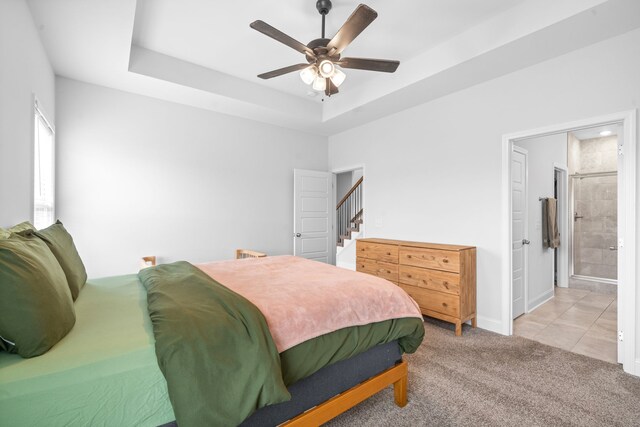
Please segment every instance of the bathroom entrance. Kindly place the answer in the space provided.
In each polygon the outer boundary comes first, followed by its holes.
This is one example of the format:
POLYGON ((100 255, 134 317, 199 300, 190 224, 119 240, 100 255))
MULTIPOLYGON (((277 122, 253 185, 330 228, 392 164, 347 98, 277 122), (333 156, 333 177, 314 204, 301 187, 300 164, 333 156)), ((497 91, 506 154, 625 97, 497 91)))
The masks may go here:
MULTIPOLYGON (((516 150, 526 150, 526 191, 519 195, 516 191, 519 187, 513 181, 512 216, 513 301, 512 308, 514 334, 567 350, 614 363, 623 361, 622 323, 618 320, 619 283, 625 285, 624 270, 619 268, 620 253, 626 249, 618 235, 624 236, 624 218, 626 198, 618 198, 619 189, 624 182, 625 165, 619 151, 624 143, 623 125, 615 123, 585 127, 513 141, 514 159, 516 150), (524 227, 517 222, 520 205, 525 205, 524 227), (516 281, 518 269, 522 265, 522 281, 516 281), (521 241, 516 238, 521 228, 526 231, 521 241), (519 294, 523 295, 523 310, 517 303, 519 294), (521 260, 516 249, 522 246, 525 250, 521 260), (522 282, 524 290, 519 293, 516 285, 522 282)), ((512 176, 519 170, 513 165, 512 176)))

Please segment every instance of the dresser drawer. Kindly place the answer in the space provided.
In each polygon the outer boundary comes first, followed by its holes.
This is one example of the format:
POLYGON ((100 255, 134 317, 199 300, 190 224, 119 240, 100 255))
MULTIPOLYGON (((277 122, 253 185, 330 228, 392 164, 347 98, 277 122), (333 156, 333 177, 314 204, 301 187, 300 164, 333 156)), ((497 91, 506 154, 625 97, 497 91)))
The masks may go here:
POLYGON ((358 257, 356 261, 356 270, 365 273, 377 276, 398 283, 398 265, 364 258, 358 257))
POLYGON ((433 311, 455 317, 460 317, 460 305, 459 296, 440 292, 408 285, 401 283, 400 285, 418 304, 420 308, 433 311))
POLYGON ((460 291, 460 278, 459 274, 410 266, 405 265, 401 265, 399 269, 399 280, 401 283, 422 288, 434 290, 459 295, 460 291))
POLYGON ((448 251, 409 247, 401 247, 399 251, 399 260, 400 264, 421 267, 430 268, 448 271, 458 272, 460 268, 460 256, 458 251, 448 251))
POLYGON ((370 243, 357 241, 356 251, 357 253, 357 257, 362 257, 375 260, 387 262, 398 263, 398 245, 390 245, 374 243, 370 243))

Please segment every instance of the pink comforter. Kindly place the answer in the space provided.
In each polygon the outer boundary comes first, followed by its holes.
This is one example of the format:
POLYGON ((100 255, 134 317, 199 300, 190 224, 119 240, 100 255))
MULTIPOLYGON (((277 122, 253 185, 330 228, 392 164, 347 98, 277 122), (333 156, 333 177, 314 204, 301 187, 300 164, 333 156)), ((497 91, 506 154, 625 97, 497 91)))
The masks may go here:
POLYGON ((346 270, 322 263, 291 256, 276 256, 272 257, 206 263, 195 265, 205 273, 228 288, 242 296, 258 307, 265 317, 278 351, 282 352, 302 342, 346 327, 363 325, 397 318, 412 317, 423 318, 415 301, 397 286, 386 280, 362 273, 346 270))

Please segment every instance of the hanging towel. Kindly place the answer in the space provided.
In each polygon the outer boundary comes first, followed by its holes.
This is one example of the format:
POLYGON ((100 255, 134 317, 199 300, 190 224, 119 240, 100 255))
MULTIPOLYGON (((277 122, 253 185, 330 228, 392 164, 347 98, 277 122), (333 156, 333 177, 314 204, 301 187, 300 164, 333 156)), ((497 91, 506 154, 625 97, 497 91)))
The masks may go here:
POLYGON ((554 198, 546 198, 542 200, 542 224, 543 244, 544 248, 549 248, 554 249, 560 246, 560 241, 557 220, 557 200, 554 198))

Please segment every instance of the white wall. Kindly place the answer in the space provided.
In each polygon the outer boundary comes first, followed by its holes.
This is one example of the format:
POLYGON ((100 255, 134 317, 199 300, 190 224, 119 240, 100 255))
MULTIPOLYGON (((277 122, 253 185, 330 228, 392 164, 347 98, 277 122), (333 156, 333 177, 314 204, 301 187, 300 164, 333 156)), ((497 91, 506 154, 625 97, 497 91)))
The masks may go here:
POLYGON ((55 103, 54 74, 43 47, 26 2, 22 0, 1 0, 0 5, 0 226, 10 226, 25 220, 32 220, 33 188, 33 96, 36 95, 50 122, 55 123, 55 103))
POLYGON ((273 126, 66 79, 58 78, 56 82, 58 122, 58 214, 73 235, 91 277, 137 272, 138 257, 155 254, 164 263, 182 259, 197 262, 233 258, 235 248, 249 248, 273 254, 292 253, 293 213, 293 168, 327 170, 327 142, 325 137, 314 136, 273 126))
POLYGON ((502 318, 501 303, 502 299, 501 264, 508 261, 502 259, 501 226, 502 215, 501 200, 501 137, 506 134, 637 108, 640 96, 640 31, 636 30, 621 36, 470 88, 331 137, 329 141, 329 167, 334 170, 354 164, 364 164, 366 168, 367 237, 384 237, 435 242, 477 245, 478 326, 497 331, 504 331, 510 319, 502 318))
MULTIPOLYGON (((527 196, 528 216, 528 239, 531 243, 528 248, 528 257, 527 312, 554 296, 554 249, 544 248, 542 236, 542 203, 538 198, 543 197, 554 197, 554 165, 567 166, 567 134, 563 133, 519 141, 515 144, 527 150, 528 154, 527 196)), ((568 236, 561 236, 561 245, 566 245, 568 236)))
POLYGON ((353 171, 344 172, 336 174, 336 198, 339 202, 352 187, 352 179, 353 171))

